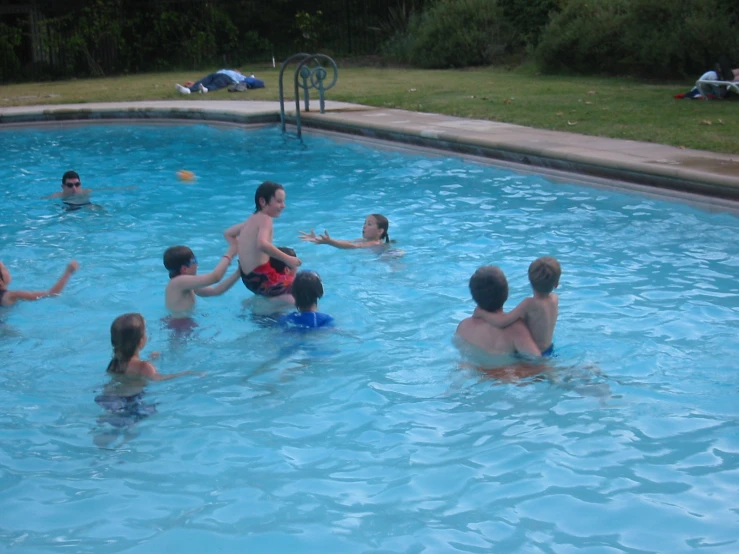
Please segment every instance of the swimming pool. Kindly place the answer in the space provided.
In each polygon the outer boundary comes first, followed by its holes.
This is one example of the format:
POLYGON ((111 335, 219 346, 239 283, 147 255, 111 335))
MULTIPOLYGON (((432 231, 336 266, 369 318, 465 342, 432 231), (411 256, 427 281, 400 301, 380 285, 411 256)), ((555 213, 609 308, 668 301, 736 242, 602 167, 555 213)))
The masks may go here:
POLYGON ((71 257, 82 264, 61 297, 3 309, 0 345, 0 543, 11 551, 242 552, 645 552, 736 551, 739 450, 737 395, 739 222, 733 213, 712 213, 684 204, 517 173, 448 156, 379 149, 319 136, 306 136, 305 145, 282 138, 277 130, 203 126, 102 125, 0 132, 0 171, 4 180, 1 258, 13 273, 15 288, 49 287, 71 257), (273 359, 291 340, 253 320, 240 304, 249 295, 239 282, 225 297, 198 300, 195 335, 183 343, 159 325, 167 276, 160 259, 167 245, 188 244, 199 258, 201 271, 211 269, 223 252, 222 230, 252 213, 254 187, 267 178, 285 184, 288 207, 275 223, 275 244, 295 247, 305 267, 320 272, 327 290, 320 309, 334 316, 345 335, 312 337, 286 359, 273 359), (472 311, 466 280, 479 265, 495 263, 506 271, 511 289, 510 308, 529 292, 525 271, 532 258, 554 254, 562 263, 555 380, 505 386, 457 368, 458 355, 450 340, 458 321, 472 311), (199 369, 208 375, 152 385, 146 396, 159 412, 112 439, 94 399, 106 382, 111 320, 126 311, 142 311, 148 322, 151 349, 161 350, 160 372, 199 369), (297 230, 328 229, 337 238, 358 238, 364 216, 377 211, 386 215, 401 258, 299 243, 297 230), (43 196, 59 189, 61 173, 74 167, 89 188, 136 187, 93 194, 104 210, 65 212, 43 196), (198 181, 186 185, 175 178, 179 169, 194 171, 198 181))

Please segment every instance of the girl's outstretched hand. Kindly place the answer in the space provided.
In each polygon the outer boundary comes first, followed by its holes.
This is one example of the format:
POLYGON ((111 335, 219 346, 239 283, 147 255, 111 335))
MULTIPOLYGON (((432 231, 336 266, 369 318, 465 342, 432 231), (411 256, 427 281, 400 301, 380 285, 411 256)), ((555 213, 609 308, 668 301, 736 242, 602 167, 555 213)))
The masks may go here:
POLYGON ((307 241, 316 244, 331 244, 332 239, 327 231, 320 235, 316 235, 312 228, 310 233, 307 233, 300 231, 301 235, 301 240, 307 241))
POLYGON ((309 242, 316 243, 319 237, 316 235, 313 229, 311 229, 309 234, 303 231, 299 231, 300 236, 301 240, 309 242))

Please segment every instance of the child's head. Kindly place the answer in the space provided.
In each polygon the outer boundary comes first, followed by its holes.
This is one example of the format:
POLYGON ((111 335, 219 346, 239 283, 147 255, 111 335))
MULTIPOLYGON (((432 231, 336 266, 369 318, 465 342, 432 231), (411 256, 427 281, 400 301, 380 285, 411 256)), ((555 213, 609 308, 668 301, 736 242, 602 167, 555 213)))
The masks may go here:
POLYGON ((174 246, 167 249, 163 256, 163 262, 165 267, 169 272, 170 279, 171 278, 184 274, 196 274, 198 261, 190 248, 185 246, 174 246))
POLYGON ((280 184, 270 181, 264 181, 257 189, 255 193, 255 213, 262 211, 267 206, 274 202, 273 201, 284 204, 284 187, 280 184), (283 191, 280 193, 277 191, 283 191))
POLYGON ((561 273, 561 267, 558 261, 553 257, 540 257, 530 264, 528 272, 529 281, 534 291, 543 294, 550 294, 552 290, 558 286, 561 273))
POLYGON ((318 303, 318 299, 322 298, 324 291, 321 279, 319 275, 312 271, 299 271, 296 275, 292 285, 292 294, 294 298, 297 309, 302 312, 309 311, 312 307, 318 303))
POLYGON ((142 315, 138 313, 127 313, 116 318, 112 324, 110 329, 111 335, 111 344, 113 348, 113 358, 110 363, 107 370, 114 373, 124 373, 127 364, 130 360, 146 343, 146 332, 145 321, 142 315))
POLYGON ((365 240, 383 240, 387 243, 390 242, 388 233, 389 223, 387 218, 380 214, 370 214, 365 220, 362 233, 365 240))
MULTIPOLYGON (((294 274, 295 270, 287 265, 282 261, 270 256, 269 261, 270 266, 276 271, 281 274, 294 274)), ((290 256, 296 257, 296 253, 294 249, 287 247, 277 247, 280 251, 290 256)))
POLYGON ((12 279, 9 271, 5 265, 0 261, 0 290, 7 289, 12 279))
POLYGON ((505 275, 501 269, 495 266, 483 266, 477 270, 469 280, 469 286, 471 294, 474 300, 481 309, 491 312, 496 312, 502 308, 508 297, 508 284, 505 275))

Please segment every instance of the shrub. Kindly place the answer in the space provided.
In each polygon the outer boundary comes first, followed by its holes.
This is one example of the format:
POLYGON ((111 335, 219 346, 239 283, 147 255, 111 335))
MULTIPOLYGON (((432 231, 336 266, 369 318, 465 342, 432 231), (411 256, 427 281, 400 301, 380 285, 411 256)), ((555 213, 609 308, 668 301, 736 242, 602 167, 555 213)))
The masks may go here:
POLYGON ((631 0, 623 41, 628 52, 632 52, 634 57, 632 71, 637 74, 652 77, 694 77, 712 68, 721 54, 736 50, 739 39, 736 27, 731 24, 726 3, 715 0, 703 0, 696 2, 681 0, 631 0))
POLYGON ((510 21, 516 32, 528 46, 535 47, 538 43, 543 30, 549 22, 551 17, 560 10, 560 0, 497 0, 504 14, 510 21))
POLYGON ((442 68, 486 65, 494 63, 520 43, 510 23, 505 17, 495 0, 439 0, 420 15, 412 15, 407 33, 393 38, 384 50, 394 52, 401 60, 423 68, 442 68))
POLYGON ((734 58, 739 51, 739 37, 731 20, 730 12, 737 9, 716 0, 703 0, 699 2, 688 0, 570 0, 562 11, 554 16, 544 31, 535 52, 535 58, 541 70, 547 72, 570 71, 581 73, 629 74, 657 78, 696 76, 713 67, 716 60, 724 53, 734 58))
POLYGON ((618 73, 622 61, 627 57, 622 38, 625 31, 625 24, 629 0, 571 0, 560 13, 556 14, 544 31, 535 52, 535 59, 541 70, 547 72, 570 71, 581 73, 618 73))
POLYGON ((21 64, 16 54, 15 49, 21 44, 22 36, 20 29, 16 28, 0 23, 0 82, 4 82, 17 77, 21 64))

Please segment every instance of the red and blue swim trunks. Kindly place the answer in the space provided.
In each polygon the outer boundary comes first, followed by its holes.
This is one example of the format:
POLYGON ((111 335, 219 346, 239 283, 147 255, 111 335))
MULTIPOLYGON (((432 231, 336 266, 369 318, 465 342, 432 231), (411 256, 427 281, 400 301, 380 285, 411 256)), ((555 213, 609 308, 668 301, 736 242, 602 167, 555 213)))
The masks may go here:
POLYGON ((255 294, 267 297, 274 297, 292 293, 291 292, 294 276, 285 274, 278 273, 268 262, 257 267, 247 275, 240 269, 242 280, 247 289, 255 294))

